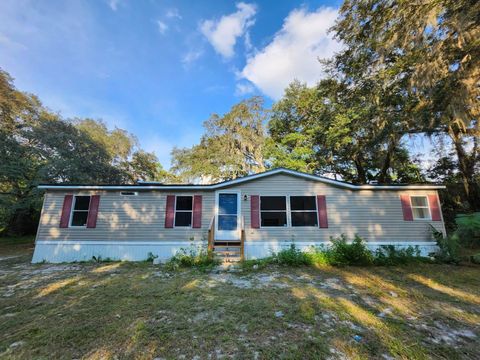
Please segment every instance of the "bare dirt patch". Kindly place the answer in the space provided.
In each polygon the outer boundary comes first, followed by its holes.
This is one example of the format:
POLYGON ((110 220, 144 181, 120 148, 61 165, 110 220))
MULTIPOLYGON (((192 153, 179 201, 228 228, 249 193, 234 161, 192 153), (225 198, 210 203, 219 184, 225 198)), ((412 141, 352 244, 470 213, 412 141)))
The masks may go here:
POLYGON ((0 260, 0 357, 13 359, 36 358, 136 358, 235 359, 322 358, 339 359, 362 358, 385 359, 408 358, 480 358, 479 340, 480 309, 476 301, 480 295, 480 268, 425 265, 414 268, 290 268, 274 267, 253 271, 218 272, 204 273, 193 270, 170 272, 161 266, 143 263, 63 264, 30 265, 26 256, 0 260))

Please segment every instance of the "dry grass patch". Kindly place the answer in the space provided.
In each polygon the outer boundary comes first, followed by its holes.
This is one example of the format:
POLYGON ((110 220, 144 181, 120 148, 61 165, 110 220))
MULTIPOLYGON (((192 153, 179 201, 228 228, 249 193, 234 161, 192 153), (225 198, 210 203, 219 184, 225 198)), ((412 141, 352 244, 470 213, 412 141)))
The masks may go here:
POLYGON ((169 359, 217 359, 224 358, 247 359, 389 358, 425 358, 465 359, 480 358, 479 339, 480 310, 477 301, 480 295, 480 267, 460 267, 436 265, 418 265, 411 267, 329 268, 307 268, 269 267, 256 271, 204 273, 193 270, 169 271, 163 267, 142 263, 31 265, 27 256, 0 260, 0 357, 10 359, 38 358, 129 359, 151 359, 157 357, 169 359))

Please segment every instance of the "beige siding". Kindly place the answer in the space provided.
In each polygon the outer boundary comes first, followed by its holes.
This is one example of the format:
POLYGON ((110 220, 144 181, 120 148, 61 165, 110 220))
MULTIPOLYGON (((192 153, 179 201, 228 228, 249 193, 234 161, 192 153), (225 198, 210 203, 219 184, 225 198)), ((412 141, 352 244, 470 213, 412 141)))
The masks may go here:
POLYGON ((443 222, 419 221, 404 221, 399 194, 421 195, 434 194, 437 190, 408 190, 404 191, 382 190, 370 190, 354 191, 314 181, 287 175, 279 174, 231 187, 231 189, 240 190, 243 195, 326 195, 329 229, 323 229, 312 227, 299 227, 250 229, 250 201, 242 201, 242 213, 244 217, 247 231, 246 236, 249 241, 327 241, 332 236, 338 236, 343 233, 350 237, 358 234, 368 241, 374 242, 393 241, 432 241, 429 223, 444 232, 443 222))
MULTIPOLYGON (((417 221, 404 221, 399 195, 404 193, 424 195, 436 193, 436 190, 384 191, 354 191, 288 175, 278 174, 230 187, 219 191, 231 189, 240 190, 242 194, 242 213, 245 220, 247 241, 327 241, 330 236, 337 236, 344 233, 351 237, 356 233, 371 242, 406 241, 432 241, 429 223, 443 231, 444 227, 442 222, 417 221), (329 229, 297 227, 250 229, 250 200, 243 201, 243 195, 326 195, 329 229)), ((201 240, 207 238, 207 231, 214 212, 215 191, 176 192, 166 191, 149 191, 139 192, 138 196, 121 196, 119 191, 75 192, 75 194, 101 194, 97 225, 95 229, 77 228, 59 229, 59 224, 64 195, 73 192, 57 191, 47 191, 37 237, 37 240, 72 240, 97 241, 101 240, 120 241, 176 241, 201 240), (179 228, 164 229, 166 197, 169 194, 198 194, 203 196, 202 229, 179 228)))
POLYGON ((166 196, 173 193, 156 191, 144 192, 139 192, 137 196, 121 196, 119 191, 84 192, 74 192, 77 195, 100 194, 100 203, 96 228, 89 229, 85 228, 59 228, 60 219, 64 196, 73 192, 54 191, 50 191, 45 194, 44 206, 37 236, 37 240, 84 240, 145 241, 163 240, 168 241, 182 241, 207 239, 207 231, 213 214, 214 202, 214 192, 178 192, 174 195, 203 195, 202 229, 182 228, 165 229, 165 218, 166 196))

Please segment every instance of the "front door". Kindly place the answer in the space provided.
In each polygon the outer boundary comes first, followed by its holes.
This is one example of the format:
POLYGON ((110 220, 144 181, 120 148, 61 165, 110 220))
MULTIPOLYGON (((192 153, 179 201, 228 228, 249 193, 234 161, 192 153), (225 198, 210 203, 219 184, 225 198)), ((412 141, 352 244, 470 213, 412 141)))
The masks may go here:
POLYGON ((240 192, 233 191, 216 192, 216 213, 215 240, 240 240, 240 192))

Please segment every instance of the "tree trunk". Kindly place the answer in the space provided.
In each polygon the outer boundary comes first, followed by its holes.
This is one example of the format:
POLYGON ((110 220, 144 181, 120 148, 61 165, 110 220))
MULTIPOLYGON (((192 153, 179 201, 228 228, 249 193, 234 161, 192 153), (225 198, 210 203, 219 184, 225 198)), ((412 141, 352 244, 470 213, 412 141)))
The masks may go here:
POLYGON ((471 154, 467 153, 462 142, 462 138, 460 134, 452 132, 450 135, 454 144, 458 160, 458 166, 461 177, 464 190, 465 191, 466 199, 472 211, 480 211, 480 187, 475 178, 475 163, 477 155, 476 152, 476 140, 471 154))
POLYGON ((367 178, 366 173, 361 160, 363 160, 358 157, 357 156, 354 160, 355 165, 357 172, 357 182, 361 184, 366 184, 367 182, 367 178))
POLYGON ((391 180, 389 176, 388 177, 388 172, 391 167, 391 163, 392 155, 396 146, 396 141, 390 140, 387 148, 387 152, 379 174, 378 181, 380 183, 390 183, 391 180))

